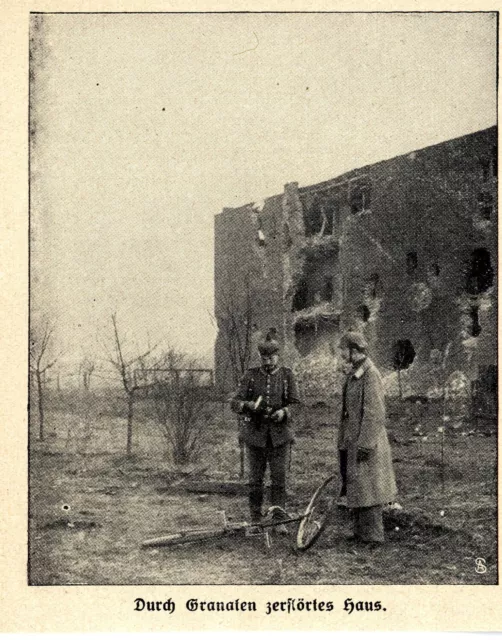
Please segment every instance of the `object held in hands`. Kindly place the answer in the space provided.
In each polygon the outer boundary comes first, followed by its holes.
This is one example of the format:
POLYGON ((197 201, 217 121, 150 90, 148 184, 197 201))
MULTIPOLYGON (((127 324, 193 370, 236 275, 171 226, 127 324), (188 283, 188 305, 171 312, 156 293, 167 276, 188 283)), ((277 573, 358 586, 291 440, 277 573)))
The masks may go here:
POLYGON ((285 412, 283 409, 279 409, 274 412, 271 417, 273 421, 278 423, 283 421, 285 417, 285 412))
POLYGON ((254 412, 258 411, 259 408, 262 401, 262 396, 259 396, 257 400, 255 401, 247 401, 243 402, 242 407, 248 411, 254 412))

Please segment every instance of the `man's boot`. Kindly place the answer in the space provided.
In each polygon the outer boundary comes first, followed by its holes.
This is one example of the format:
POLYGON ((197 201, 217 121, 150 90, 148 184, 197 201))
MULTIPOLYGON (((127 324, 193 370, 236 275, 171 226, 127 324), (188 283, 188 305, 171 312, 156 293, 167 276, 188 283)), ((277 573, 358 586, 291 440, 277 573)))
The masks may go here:
POLYGON ((339 450, 339 456, 340 474, 342 481, 342 485, 340 495, 337 502, 337 506, 342 507, 347 507, 347 474, 348 458, 348 454, 346 450, 339 450))

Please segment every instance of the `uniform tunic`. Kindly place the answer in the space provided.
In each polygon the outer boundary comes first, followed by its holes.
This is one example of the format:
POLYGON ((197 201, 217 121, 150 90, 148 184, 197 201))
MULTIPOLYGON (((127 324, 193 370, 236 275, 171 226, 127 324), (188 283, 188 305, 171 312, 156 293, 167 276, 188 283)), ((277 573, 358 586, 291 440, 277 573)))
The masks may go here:
POLYGON ((268 446, 277 447, 292 441, 293 437, 290 427, 289 405, 301 402, 296 382, 291 369, 284 367, 278 367, 270 373, 265 371, 262 367, 250 369, 241 381, 238 391, 231 404, 233 410, 243 415, 241 438, 249 446, 264 447, 268 446), (262 399, 258 412, 249 412, 242 409, 242 403, 246 401, 256 401, 261 395, 262 399), (286 409, 286 418, 281 422, 271 421, 271 414, 280 409, 286 409))

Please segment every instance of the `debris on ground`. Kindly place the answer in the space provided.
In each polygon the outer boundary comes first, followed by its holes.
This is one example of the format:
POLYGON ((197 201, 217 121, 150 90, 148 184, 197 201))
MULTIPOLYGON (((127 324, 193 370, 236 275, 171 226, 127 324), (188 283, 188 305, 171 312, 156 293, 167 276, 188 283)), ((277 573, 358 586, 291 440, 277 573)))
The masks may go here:
POLYGON ((38 527, 39 530, 85 530, 94 529, 102 526, 94 521, 71 521, 61 518, 45 524, 38 527))

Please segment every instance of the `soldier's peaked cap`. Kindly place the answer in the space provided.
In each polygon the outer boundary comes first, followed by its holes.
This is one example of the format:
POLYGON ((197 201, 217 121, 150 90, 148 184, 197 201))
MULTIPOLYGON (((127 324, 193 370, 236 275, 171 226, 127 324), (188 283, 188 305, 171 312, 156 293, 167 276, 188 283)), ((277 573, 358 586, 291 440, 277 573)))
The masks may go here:
POLYGON ((366 352, 368 348, 368 344, 365 338, 362 333, 354 331, 347 331, 342 337, 340 341, 340 348, 349 347, 349 348, 354 347, 362 352, 366 352))

